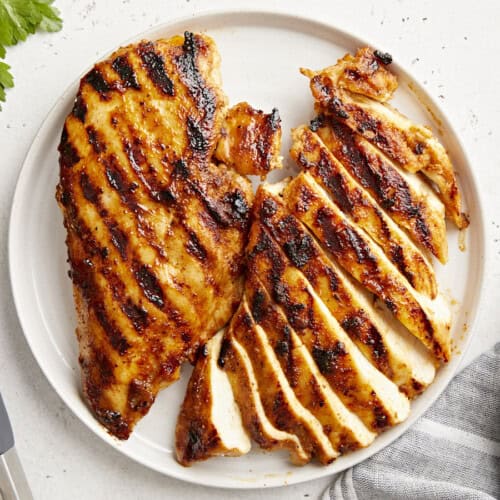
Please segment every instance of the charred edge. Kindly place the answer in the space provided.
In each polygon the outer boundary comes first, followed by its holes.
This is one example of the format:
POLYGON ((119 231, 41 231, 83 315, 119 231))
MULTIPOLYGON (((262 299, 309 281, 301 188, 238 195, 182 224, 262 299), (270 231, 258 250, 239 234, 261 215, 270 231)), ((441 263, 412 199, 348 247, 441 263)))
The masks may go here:
POLYGON ((108 99, 108 94, 111 90, 111 87, 102 74, 97 68, 93 68, 84 78, 84 81, 93 87, 95 91, 99 94, 100 98, 106 100, 108 99))
POLYGON ((277 108, 273 108, 271 114, 267 115, 267 119, 268 125, 271 131, 274 132, 279 129, 281 122, 279 111, 277 108))
POLYGON ((391 64, 393 61, 391 54, 382 52, 378 50, 375 50, 374 53, 375 56, 382 64, 387 65, 391 64))
POLYGON ((135 379, 129 384, 128 399, 128 405, 131 410, 142 414, 142 415, 146 414, 155 400, 150 383, 143 380, 135 379))
POLYGON ((124 313, 131 321, 136 331, 142 332, 144 328, 148 325, 148 314, 146 310, 139 306, 135 304, 128 298, 125 303, 121 305, 121 308, 124 313))
POLYGON ((137 77, 126 56, 119 56, 112 61, 112 67, 116 72, 119 76, 121 80, 124 87, 128 88, 132 88, 136 90, 140 90, 140 86, 138 82, 137 77))
POLYGON ((164 300, 163 291, 156 277, 149 269, 147 265, 141 265, 140 267, 136 268, 134 273, 137 281, 147 299, 153 304, 161 310, 164 306, 164 300))
POLYGON ((66 168, 70 168, 80 161, 80 157, 77 151, 73 145, 69 140, 68 134, 66 126, 64 126, 61 136, 60 144, 58 148, 60 155, 59 161, 61 167, 66 168))
POLYGON ((87 106, 83 97, 80 92, 79 92, 75 100, 72 110, 72 115, 76 117, 77 119, 83 123, 85 122, 86 115, 87 111, 87 106))
POLYGON ((261 219, 265 221, 269 218, 273 216, 277 211, 278 207, 275 201, 270 198, 266 198, 263 202, 260 208, 259 213, 261 219))
POLYGON ((320 371, 323 375, 331 373, 337 369, 339 362, 347 353, 345 346, 342 342, 338 341, 330 348, 326 349, 314 346, 312 350, 312 355, 320 371))
POLYGON ((99 154, 106 151, 106 144, 100 140, 99 134, 93 126, 87 126, 86 129, 89 144, 91 145, 95 153, 99 154))
POLYGON ((96 317, 103 329, 113 348, 122 356, 127 352, 130 347, 130 345, 126 339, 116 327, 113 322, 109 318, 106 312, 103 304, 97 301, 94 301, 93 306, 96 317))
POLYGON ((131 429, 128 423, 123 418, 120 412, 114 411, 112 410, 94 407, 94 413, 98 421, 113 435, 122 440, 127 440, 130 434, 131 429))
POLYGON ((200 241, 197 235, 192 231, 188 232, 189 239, 186 245, 186 249, 188 253, 192 255, 196 258, 201 261, 205 261, 207 258, 207 252, 206 250, 200 241))
POLYGON ((313 132, 317 132, 323 125, 324 123, 324 119, 323 115, 318 115, 310 121, 309 129, 313 132))
POLYGON ((165 68, 165 62, 163 56, 155 51, 155 46, 151 41, 140 45, 137 51, 145 67, 149 77, 156 87, 163 93, 170 96, 174 96, 174 84, 167 74, 165 68))
POLYGON ((222 340, 219 354, 217 362, 217 365, 222 369, 225 367, 226 359, 229 353, 232 346, 229 338, 225 337, 222 340))

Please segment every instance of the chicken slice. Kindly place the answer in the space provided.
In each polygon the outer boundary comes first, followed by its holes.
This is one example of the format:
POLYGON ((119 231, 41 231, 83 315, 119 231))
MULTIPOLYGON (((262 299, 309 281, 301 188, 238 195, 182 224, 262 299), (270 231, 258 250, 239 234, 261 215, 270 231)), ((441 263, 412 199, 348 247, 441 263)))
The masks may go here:
POLYGON ((218 365, 220 350, 225 330, 221 330, 204 345, 200 350, 199 356, 189 381, 186 393, 176 425, 176 434, 175 444, 177 459, 183 466, 188 466, 197 461, 204 460, 216 456, 240 456, 249 452, 251 447, 251 442, 244 428, 240 411, 236 403, 227 374, 218 365))
POLYGON ((259 394, 267 416, 276 427, 297 436, 304 449, 312 456, 317 456, 320 462, 324 464, 330 463, 340 454, 333 447, 325 433, 321 424, 315 416, 301 404, 290 385, 282 369, 275 353, 262 327, 256 324, 253 319, 244 295, 240 309, 240 315, 230 329, 228 337, 230 341, 234 338, 245 350, 251 361, 257 381, 259 394))
POLYGON ((461 210, 461 198, 453 166, 443 146, 434 136, 429 128, 416 124, 389 105, 339 87, 327 72, 317 72, 302 70, 303 74, 309 78, 312 92, 320 111, 345 124, 378 147, 394 161, 408 171, 414 173, 420 171, 434 183, 446 208, 446 212, 460 230, 467 227, 469 222, 466 214, 461 210))
POLYGON ((343 165, 372 196, 397 224, 408 232, 415 242, 438 258, 441 263, 446 264, 448 254, 444 206, 430 186, 417 175, 409 174, 402 170, 368 141, 345 125, 320 114, 311 123, 311 129, 317 133, 327 147, 343 165))
POLYGON ((370 291, 382 299, 391 311, 413 335, 423 342, 426 347, 431 350, 437 359, 446 362, 450 356, 450 312, 440 294, 432 301, 413 289, 376 244, 371 241, 362 231, 350 222, 334 203, 330 201, 309 173, 301 172, 284 190, 285 201, 289 208, 316 236, 341 265, 357 280, 370 291))
POLYGON ((388 101, 393 95, 398 86, 397 78, 389 71, 384 67, 392 62, 392 57, 388 54, 381 53, 380 51, 366 47, 358 49, 354 56, 348 53, 334 65, 324 69, 320 72, 328 75, 337 87, 345 89, 351 92, 363 95, 382 102, 388 101))
POLYGON ((300 338, 288 322, 284 314, 277 305, 273 303, 269 295, 257 276, 249 275, 246 286, 245 300, 250 304, 258 304, 257 316, 253 316, 253 320, 262 328, 280 363, 282 369, 299 401, 306 408, 319 420, 334 449, 341 453, 361 447, 365 447, 373 441, 375 434, 368 429, 357 416, 349 411, 331 388, 327 381, 320 372, 311 354, 304 345, 300 338))
MULTIPOLYGON (((254 221, 250 233, 249 246, 248 273, 259 277, 272 297, 283 309, 288 320, 316 362, 320 371, 348 409, 355 413, 369 429, 379 432, 386 427, 403 421, 408 415, 410 406, 408 400, 391 381, 371 365, 340 326, 318 295, 295 267, 283 263, 269 235, 260 223, 254 221)), ((255 295, 250 309, 254 318, 259 316, 259 307, 264 300, 255 295)))
POLYGON ((222 127, 221 134, 215 153, 215 158, 233 168, 242 175, 257 175, 264 177, 273 169, 282 168, 280 152, 281 144, 281 121, 278 110, 274 108, 271 113, 267 114, 260 110, 256 110, 246 102, 242 102, 229 109, 222 127))
POLYGON ((255 219, 263 225, 277 246, 274 250, 274 258, 281 268, 288 265, 286 258, 300 270, 330 311, 368 360, 380 371, 395 383, 408 397, 413 397, 424 389, 433 381, 435 374, 434 358, 424 346, 397 321, 374 306, 371 298, 366 297, 366 292, 353 282, 348 277, 336 263, 327 256, 300 221, 285 207, 279 194, 284 186, 280 184, 263 184, 257 191, 253 209, 255 219))
POLYGON ((391 261, 399 270, 416 290, 432 298, 437 295, 437 286, 433 269, 425 257, 407 236, 378 205, 369 193, 365 191, 326 147, 318 135, 306 126, 301 126, 292 131, 292 146, 290 153, 292 157, 302 169, 308 171, 327 192, 348 219, 361 228, 377 242, 391 261))

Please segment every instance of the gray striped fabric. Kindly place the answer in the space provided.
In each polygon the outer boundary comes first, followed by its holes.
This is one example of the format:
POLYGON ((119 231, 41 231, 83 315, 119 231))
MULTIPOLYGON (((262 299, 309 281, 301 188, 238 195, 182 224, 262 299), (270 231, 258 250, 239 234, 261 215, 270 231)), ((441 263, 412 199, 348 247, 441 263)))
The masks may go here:
POLYGON ((456 376, 439 399, 427 413, 397 441, 368 460, 340 475, 324 494, 323 500, 394 500, 398 499, 425 500, 447 500, 500 499, 500 342, 490 351, 484 354, 456 376))

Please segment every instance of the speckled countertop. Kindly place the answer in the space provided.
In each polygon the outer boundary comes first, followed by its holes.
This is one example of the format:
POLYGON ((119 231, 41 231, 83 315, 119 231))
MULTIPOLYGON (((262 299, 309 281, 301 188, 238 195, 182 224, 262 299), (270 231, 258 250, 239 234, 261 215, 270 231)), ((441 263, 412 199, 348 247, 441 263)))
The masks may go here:
MULTIPOLYGON (((153 499, 182 497, 196 499, 318 498, 329 480, 324 479, 280 489, 248 491, 217 490, 190 485, 155 473, 119 454, 94 435, 75 418, 51 388, 32 357, 19 326, 9 288, 7 264, 7 239, 9 211, 16 180, 28 147, 46 115, 59 96, 81 71, 103 53, 133 35, 173 17, 188 16, 213 7, 257 5, 260 1, 136 0, 113 0, 101 1, 55 0, 64 20, 64 30, 55 34, 39 34, 8 50, 7 59, 16 78, 16 87, 8 92, 8 100, 0 114, 0 283, 0 388, 11 414, 18 448, 36 499, 153 499)), ((500 279, 500 101, 497 96, 500 83, 500 32, 497 25, 500 17, 500 4, 495 0, 481 0, 477 2, 388 0, 354 2, 347 0, 302 2, 288 0, 261 2, 267 6, 284 5, 292 12, 317 12, 321 19, 366 37, 390 52, 403 66, 407 66, 434 96, 438 97, 462 138, 476 169, 485 210, 488 250, 484 298, 473 344, 467 355, 467 361, 500 340, 500 279)))

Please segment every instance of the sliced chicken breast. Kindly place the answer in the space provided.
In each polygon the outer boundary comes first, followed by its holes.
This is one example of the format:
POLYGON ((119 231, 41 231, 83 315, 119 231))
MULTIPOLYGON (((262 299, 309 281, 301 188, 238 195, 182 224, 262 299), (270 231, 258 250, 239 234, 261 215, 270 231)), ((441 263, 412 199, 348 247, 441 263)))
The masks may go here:
POLYGON ((335 258, 351 275, 371 292, 380 297, 391 311, 403 324, 414 335, 428 347, 438 360, 447 361, 450 356, 450 312, 440 294, 432 301, 414 290, 377 245, 357 227, 351 223, 332 201, 326 195, 309 173, 303 171, 284 189, 284 198, 290 210, 308 227, 335 258))
POLYGON ((419 175, 408 174, 402 170, 368 141, 345 125, 325 116, 318 116, 311 123, 311 129, 317 133, 328 148, 343 165, 372 196, 400 227, 406 230, 416 243, 437 257, 441 263, 446 264, 448 254, 444 206, 435 193, 419 175))
POLYGON ((216 456, 240 456, 249 452, 251 447, 250 439, 244 427, 240 411, 236 403, 227 374, 218 365, 221 345, 225 330, 221 330, 200 349, 199 355, 187 387, 186 393, 176 425, 176 437, 175 444, 177 459, 182 465, 187 466, 197 461, 204 460, 216 456))
POLYGON ((408 397, 413 397, 424 389, 433 381, 435 374, 435 361, 433 355, 405 328, 380 308, 373 305, 372 296, 368 297, 365 291, 348 277, 341 267, 324 252, 314 238, 298 219, 289 212, 279 194, 283 188, 283 184, 274 185, 264 184, 257 191, 253 209, 255 219, 261 223, 277 245, 274 251, 275 266, 282 268, 291 263, 300 270, 330 311, 368 360, 380 371, 394 382, 408 397))
POLYGON ((318 135, 306 126, 301 126, 292 131, 293 144, 289 153, 302 169, 308 171, 324 189, 349 220, 361 228, 378 243, 389 259, 407 279, 416 290, 432 298, 437 295, 437 286, 433 269, 425 257, 402 230, 398 227, 373 198, 351 175, 327 148, 318 135))
POLYGON ((345 124, 378 147, 394 161, 408 171, 414 173, 420 171, 434 183, 446 208, 447 214, 461 230, 469 225, 468 218, 461 208, 461 197, 453 167, 444 147, 436 138, 429 128, 414 123, 408 118, 389 105, 359 94, 338 87, 328 72, 317 72, 302 70, 303 74, 309 78, 311 90, 320 110, 345 124))

